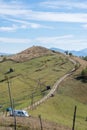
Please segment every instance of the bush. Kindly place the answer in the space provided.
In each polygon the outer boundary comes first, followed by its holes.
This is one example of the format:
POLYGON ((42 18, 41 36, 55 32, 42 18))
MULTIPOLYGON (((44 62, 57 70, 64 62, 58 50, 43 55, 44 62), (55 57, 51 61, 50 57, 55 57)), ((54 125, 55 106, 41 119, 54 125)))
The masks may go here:
POLYGON ((86 68, 82 70, 81 75, 84 81, 87 81, 87 66, 86 68))

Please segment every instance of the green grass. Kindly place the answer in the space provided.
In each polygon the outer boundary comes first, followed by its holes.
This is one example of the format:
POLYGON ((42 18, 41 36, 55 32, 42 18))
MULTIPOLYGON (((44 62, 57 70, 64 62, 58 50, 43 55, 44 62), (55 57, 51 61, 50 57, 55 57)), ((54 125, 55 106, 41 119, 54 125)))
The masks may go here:
POLYGON ((81 80, 77 80, 75 77, 77 76, 72 75, 74 76, 69 77, 68 79, 61 83, 60 87, 58 91, 59 94, 65 95, 71 97, 76 100, 85 104, 87 103, 87 83, 82 82, 81 80))
MULTIPOLYGON (((5 78, 6 77, 8 77, 10 83, 10 87, 11 91, 12 99, 14 99, 14 103, 15 107, 20 109, 26 107, 30 105, 31 103, 32 97, 31 99, 32 94, 32 92, 34 97, 33 102, 34 102, 38 100, 43 97, 43 93, 41 93, 41 90, 45 89, 47 85, 50 85, 52 87, 56 81, 58 79, 63 75, 69 71, 73 68, 73 65, 67 58, 60 54, 56 54, 54 55, 50 55, 37 58, 31 60, 26 62, 21 63, 17 63, 12 61, 7 61, 0 63, 0 83, 0 104, 4 106, 3 107, 4 109, 9 106, 10 106, 8 90, 8 85, 6 80, 2 82, 5 78), (14 70, 14 72, 7 74, 5 73, 10 69, 8 68, 13 68, 14 70)), ((47 93, 46 91, 45 95, 47 93)))
MULTIPOLYGON (((14 105, 16 109, 21 109, 27 107, 31 105, 32 99, 32 93, 34 93, 33 96, 33 102, 37 101, 43 97, 43 93, 41 93, 41 90, 45 89, 47 85, 53 86, 56 81, 57 80, 72 69, 74 65, 70 62, 67 58, 60 54, 56 54, 54 55, 50 55, 37 58, 31 60, 26 62, 21 63, 11 62, 13 61, 8 61, 1 63, 0 64, 0 80, 5 79, 5 72, 7 72, 9 68, 14 68, 14 72, 7 74, 6 75, 9 78, 12 97, 14 100, 14 105)), ((75 75, 72 75, 66 79, 61 83, 57 92, 55 96, 49 99, 34 110, 28 112, 33 116, 38 116, 40 113, 43 119, 46 119, 59 124, 67 126, 71 128, 72 128, 73 114, 75 105, 77 105, 77 109, 76 126, 76 130, 87 130, 87 123, 85 120, 87 116, 87 83, 84 83, 79 80, 76 80, 75 75)), ((10 106, 8 91, 8 86, 7 81, 3 81, 5 82, 0 82, 0 105, 3 105, 3 107, 0 111, 7 108, 9 106, 10 106)), ((44 93, 45 94, 49 93, 48 92, 48 91, 44 93)))
POLYGON ((31 111, 32 116, 33 115, 36 115, 41 114, 42 116, 42 118, 59 123, 63 125, 68 126, 71 128, 72 128, 72 126, 74 110, 75 105, 77 106, 76 123, 75 130, 87 130, 87 121, 85 121, 87 117, 87 83, 84 83, 80 80, 76 80, 76 75, 77 74, 73 75, 64 80, 60 85, 58 90, 56 94, 53 98, 50 98, 47 102, 43 104, 35 110, 31 111))
POLYGON ((67 96, 64 96, 60 94, 55 95, 54 97, 52 97, 46 102, 40 105, 39 107, 32 111, 30 111, 31 115, 32 115, 36 116, 41 115, 43 119, 52 121, 58 123, 62 125, 68 126, 68 127, 72 128, 73 117, 74 109, 75 105, 77 105, 77 109, 76 124, 76 130, 86 130, 87 126, 87 122, 85 121, 87 114, 87 105, 81 103, 67 96))

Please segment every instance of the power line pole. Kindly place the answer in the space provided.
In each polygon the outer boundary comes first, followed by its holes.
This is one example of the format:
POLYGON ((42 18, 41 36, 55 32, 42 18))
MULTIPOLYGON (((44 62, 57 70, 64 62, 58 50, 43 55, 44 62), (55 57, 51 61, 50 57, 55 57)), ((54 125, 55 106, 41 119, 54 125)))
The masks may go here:
POLYGON ((76 115, 77 106, 75 106, 74 111, 73 119, 73 123, 72 130, 75 130, 75 127, 76 115))
POLYGON ((34 100, 33 102, 34 98, 33 93, 32 91, 31 98, 31 105, 33 105, 33 104, 34 100))
POLYGON ((14 130, 16 130, 16 117, 14 113, 13 107, 13 103, 14 101, 12 99, 11 91, 10 87, 10 83, 8 77, 4 77, 7 79, 8 86, 8 90, 10 102, 11 110, 12 110, 12 114, 14 118, 14 130))
POLYGON ((41 82, 39 78, 38 80, 38 84, 40 88, 40 91, 42 94, 41 89, 41 82))
POLYGON ((7 77, 8 89, 9 96, 11 109, 12 109, 12 115, 13 113, 13 104, 12 97, 11 93, 10 84, 8 77, 7 77))
MULTIPOLYGON (((17 125, 16 120, 16 116, 17 115, 13 114, 14 118, 14 130, 16 130, 17 127, 15 126, 17 125)), ((14 99, 13 100, 13 108, 15 111, 14 99)))

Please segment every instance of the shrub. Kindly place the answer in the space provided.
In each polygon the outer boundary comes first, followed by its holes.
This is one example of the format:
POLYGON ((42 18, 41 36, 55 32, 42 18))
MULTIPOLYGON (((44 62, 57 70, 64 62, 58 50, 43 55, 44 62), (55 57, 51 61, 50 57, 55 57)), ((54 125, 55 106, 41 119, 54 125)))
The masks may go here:
POLYGON ((87 66, 86 68, 82 70, 81 75, 82 77, 86 82, 87 78, 87 66))

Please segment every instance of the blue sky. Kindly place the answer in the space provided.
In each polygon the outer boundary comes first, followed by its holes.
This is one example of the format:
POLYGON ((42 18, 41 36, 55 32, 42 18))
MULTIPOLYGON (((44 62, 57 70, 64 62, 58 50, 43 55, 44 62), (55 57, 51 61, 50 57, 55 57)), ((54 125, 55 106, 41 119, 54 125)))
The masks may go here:
POLYGON ((87 0, 0 0, 0 52, 13 53, 17 53, 34 45, 37 46, 43 46, 47 48, 51 48, 54 47, 67 50, 80 50, 86 48, 87 48, 87 0))

